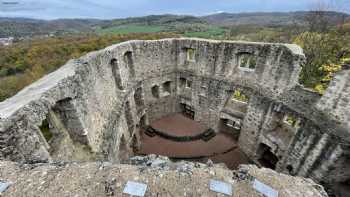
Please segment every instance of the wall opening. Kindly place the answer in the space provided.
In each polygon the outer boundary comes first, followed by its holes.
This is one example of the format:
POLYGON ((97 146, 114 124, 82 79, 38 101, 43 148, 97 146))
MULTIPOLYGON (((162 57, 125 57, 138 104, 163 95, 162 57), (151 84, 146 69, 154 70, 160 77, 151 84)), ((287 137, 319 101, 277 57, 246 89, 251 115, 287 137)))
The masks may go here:
POLYGON ((232 97, 233 100, 235 100, 247 103, 249 101, 249 97, 245 95, 242 91, 243 90, 237 89, 236 89, 233 94, 232 97))
POLYGON ((250 53, 240 53, 239 55, 238 53, 239 66, 241 69, 254 71, 256 67, 257 63, 257 59, 256 56, 250 53))
POLYGON ((188 80, 187 80, 186 84, 186 88, 192 88, 192 81, 188 80))
POLYGON ((133 55, 131 51, 127 51, 124 55, 124 61, 126 65, 129 72, 129 77, 135 77, 135 72, 134 68, 133 55))
POLYGON ((298 121, 297 117, 291 114, 286 114, 283 119, 283 122, 295 128, 298 127, 298 121))
POLYGON ((235 140, 238 140, 240 133, 241 128, 241 124, 240 122, 228 119, 221 118, 219 122, 219 131, 222 132, 227 133, 231 135, 232 135, 235 140))
POLYGON ((181 104, 181 110, 183 115, 189 118, 194 120, 195 115, 195 111, 194 111, 193 107, 190 106, 186 104, 181 103, 180 106, 181 104))
POLYGON ((142 87, 140 87, 136 89, 134 95, 134 100, 137 108, 142 107, 144 105, 144 101, 142 93, 142 87))
POLYGON ((179 79, 179 86, 182 91, 185 87, 186 85, 186 79, 181 77, 179 79))
POLYGON ((154 85, 151 90, 152 92, 152 96, 155 98, 159 98, 160 97, 159 90, 159 86, 158 85, 154 85))
POLYGON ((148 125, 146 117, 146 115, 143 115, 140 119, 140 120, 139 124, 140 128, 144 128, 148 125))
POLYGON ((294 171, 292 164, 291 166, 290 164, 286 166, 287 171, 288 169, 289 174, 294 175, 293 173, 293 169, 294 171))
POLYGON ((275 169, 279 159, 278 158, 275 154, 271 152, 271 148, 265 144, 261 143, 259 146, 258 150, 259 154, 258 152, 259 159, 258 160, 260 164, 264 167, 272 169, 275 169))
POLYGON ((123 87, 122 80, 119 67, 118 60, 114 58, 112 59, 111 59, 110 63, 112 71, 113 77, 114 75, 115 82, 117 86, 118 89, 122 90, 124 89, 123 87))
POLYGON ((128 100, 125 104, 125 112, 124 110, 126 120, 128 127, 128 129, 130 136, 133 134, 134 128, 134 122, 133 120, 130 104, 128 100))
POLYGON ((166 81, 168 82, 163 83, 163 91, 166 93, 170 94, 171 92, 171 81, 166 81))
POLYGON ((194 62, 195 62, 195 49, 189 48, 186 49, 187 59, 186 57, 187 61, 194 62))
POLYGON ((39 127, 41 132, 46 140, 47 142, 48 144, 49 142, 53 137, 55 135, 51 132, 50 127, 49 121, 47 119, 46 117, 46 119, 42 121, 42 125, 39 127))
MULTIPOLYGON (((71 139, 76 142, 80 142, 82 144, 88 144, 88 140, 85 131, 82 126, 80 121, 79 114, 77 113, 71 98, 66 98, 57 102, 55 106, 51 109, 57 117, 62 123, 64 127, 64 128, 68 133, 71 139)), ((59 127, 59 123, 56 122, 53 126, 58 127, 59 127)))
POLYGON ((232 91, 227 91, 227 99, 224 106, 224 111, 228 113, 232 118, 233 119, 244 119, 244 117, 247 112, 248 108, 248 104, 249 98, 247 95, 243 94, 241 90, 240 89, 236 89, 233 93, 232 91))

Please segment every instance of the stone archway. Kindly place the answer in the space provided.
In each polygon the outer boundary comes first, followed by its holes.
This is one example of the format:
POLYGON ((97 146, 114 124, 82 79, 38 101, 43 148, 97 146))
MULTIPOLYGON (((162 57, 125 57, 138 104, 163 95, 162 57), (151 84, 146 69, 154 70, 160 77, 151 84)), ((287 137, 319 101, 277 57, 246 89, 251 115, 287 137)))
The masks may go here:
POLYGON ((279 160, 277 156, 273 153, 272 153, 271 149, 272 148, 267 145, 263 143, 262 142, 259 146, 258 151, 258 160, 260 164, 264 167, 272 169, 275 169, 277 164, 279 160))

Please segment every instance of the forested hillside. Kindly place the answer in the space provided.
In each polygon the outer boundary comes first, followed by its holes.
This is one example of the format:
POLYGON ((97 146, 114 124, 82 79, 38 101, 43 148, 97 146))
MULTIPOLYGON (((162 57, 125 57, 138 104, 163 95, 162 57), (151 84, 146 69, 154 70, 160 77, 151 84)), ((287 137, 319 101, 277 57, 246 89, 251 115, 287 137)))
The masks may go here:
MULTIPOLYGON (((48 20, 42 20, 19 18, 0 18, 0 37, 29 37, 41 35, 60 35, 72 33, 86 32, 103 34, 110 33, 115 33, 122 34, 139 32, 143 33, 166 32, 188 33, 188 35, 202 36, 215 35, 213 36, 223 35, 230 27, 236 27, 241 29, 247 27, 266 27, 281 28, 296 25, 308 25, 304 18, 312 12, 271 12, 269 13, 240 13, 236 14, 226 13, 215 14, 201 17, 178 15, 153 15, 142 17, 133 17, 122 19, 105 20, 89 19, 70 19, 48 20)), ((350 15, 344 13, 332 12, 324 12, 322 15, 327 18, 328 23, 335 24, 339 21, 345 20, 350 20, 350 15)))
POLYGON ((273 13, 228 14, 224 13, 200 18, 191 16, 163 15, 110 20, 70 19, 50 21, 45 21, 29 19, 0 19, 0 35, 25 36, 31 37, 7 47, 0 47, 0 101, 12 96, 21 89, 44 75, 53 71, 70 59, 79 57, 87 52, 97 50, 122 41, 133 39, 155 39, 178 36, 233 40, 240 40, 264 42, 296 43, 302 47, 308 59, 303 67, 299 82, 306 87, 316 89, 321 95, 327 87, 335 72, 341 69, 341 65, 350 60, 350 24, 348 15, 331 12, 299 12, 296 17, 294 13, 273 13), (250 24, 252 20, 263 25, 250 24), (45 36, 49 32, 55 32, 55 35, 45 36), (294 23, 288 23, 292 18, 294 23))
POLYGON ((79 35, 30 40, 12 45, 11 47, 0 48, 0 101, 1 101, 13 95, 21 89, 46 74, 55 70, 59 67, 64 64, 70 59, 80 57, 88 52, 98 50, 123 41, 135 39, 157 39, 173 37, 177 37, 177 35, 169 33, 145 34, 138 33, 140 34, 116 35, 106 35, 100 36, 91 34, 89 35, 79 35))

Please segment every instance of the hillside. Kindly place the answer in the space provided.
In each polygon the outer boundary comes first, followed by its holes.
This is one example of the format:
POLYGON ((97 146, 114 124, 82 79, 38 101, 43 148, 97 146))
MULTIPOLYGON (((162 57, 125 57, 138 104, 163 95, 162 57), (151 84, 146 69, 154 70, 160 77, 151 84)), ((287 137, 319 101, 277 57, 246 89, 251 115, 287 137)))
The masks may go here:
MULTIPOLYGON (((299 12, 267 12, 245 13, 236 13, 238 14, 230 13, 222 13, 205 16, 201 18, 210 24, 214 24, 224 26, 249 25, 269 26, 270 27, 283 26, 297 24, 304 24, 306 16, 314 12, 307 12, 301 11, 299 12)), ((337 23, 335 22, 343 19, 350 20, 350 15, 344 13, 334 12, 324 12, 325 17, 332 23, 337 23)))
POLYGON ((192 16, 168 15, 150 15, 150 16, 108 20, 86 19, 70 19, 48 20, 42 20, 22 18, 0 18, 0 37, 28 37, 48 35, 52 34, 55 35, 60 35, 69 33, 90 32, 106 34, 105 33, 121 34, 128 33, 150 33, 166 31, 177 31, 175 32, 190 30, 202 31, 209 28, 207 23, 202 19, 192 16))
POLYGON ((52 34, 56 35, 60 35, 66 33, 82 32, 92 31, 92 26, 96 25, 101 22, 100 20, 88 19, 69 19, 49 20, 51 21, 23 18, 0 18, 0 37, 28 37, 44 35, 52 34))
MULTIPOLYGON (((218 36, 224 34, 226 28, 234 26, 249 26, 272 27, 280 27, 295 24, 305 24, 304 18, 311 12, 272 12, 268 13, 240 13, 236 14, 228 13, 221 13, 200 17, 181 15, 153 15, 141 17, 133 17, 122 19, 105 20, 91 19, 70 19, 48 20, 43 20, 20 18, 0 18, 0 37, 29 37, 47 35, 60 35, 70 33, 91 32, 89 33, 108 34, 144 33, 165 32, 174 32, 187 34, 191 36, 198 36, 213 35, 218 36)), ((350 20, 350 15, 344 13, 332 12, 327 12, 325 15, 332 24, 336 24, 340 20, 350 20)))

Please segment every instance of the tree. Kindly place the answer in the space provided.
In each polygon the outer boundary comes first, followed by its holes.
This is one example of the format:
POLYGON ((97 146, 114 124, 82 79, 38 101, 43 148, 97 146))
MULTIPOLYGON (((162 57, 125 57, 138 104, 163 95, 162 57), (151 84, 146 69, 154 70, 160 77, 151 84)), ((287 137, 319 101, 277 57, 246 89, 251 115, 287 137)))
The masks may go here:
POLYGON ((328 85, 334 74, 341 69, 341 65, 350 57, 350 43, 346 41, 350 39, 350 32, 345 33, 338 30, 340 29, 336 29, 327 33, 305 32, 299 35, 295 38, 294 43, 302 47, 307 58, 306 64, 303 67, 300 78, 300 82, 307 87, 313 88, 322 94, 328 85))
POLYGON ((339 25, 341 25, 345 23, 345 17, 346 15, 341 13, 335 14, 335 13, 340 11, 342 2, 338 0, 316 0, 312 5, 310 11, 305 14, 304 19, 305 22, 308 28, 307 31, 312 32, 324 33, 329 32, 332 26, 339 25))

